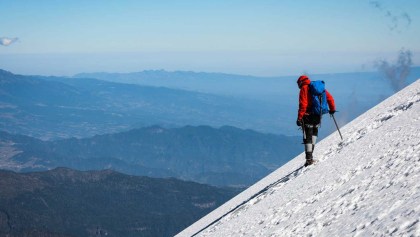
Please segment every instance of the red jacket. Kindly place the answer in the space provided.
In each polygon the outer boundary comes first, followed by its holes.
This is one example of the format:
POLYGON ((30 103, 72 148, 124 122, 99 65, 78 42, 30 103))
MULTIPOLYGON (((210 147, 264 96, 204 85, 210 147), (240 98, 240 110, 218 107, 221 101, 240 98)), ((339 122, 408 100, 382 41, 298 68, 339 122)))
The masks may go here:
MULTIPOLYGON (((299 101, 298 120, 302 119, 304 115, 309 114, 309 108, 311 108, 312 103, 312 99, 310 94, 309 89, 310 80, 308 79, 303 81, 301 87, 300 86, 299 101)), ((330 93, 326 90, 325 89, 327 101, 329 108, 329 110, 335 111, 335 106, 334 99, 330 93)))

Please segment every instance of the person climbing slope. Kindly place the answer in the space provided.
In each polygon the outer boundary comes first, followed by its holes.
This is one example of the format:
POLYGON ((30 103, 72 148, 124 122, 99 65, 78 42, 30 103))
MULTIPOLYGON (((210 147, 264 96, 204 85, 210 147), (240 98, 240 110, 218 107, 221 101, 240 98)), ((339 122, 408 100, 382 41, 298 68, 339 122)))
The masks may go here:
POLYGON ((322 115, 326 113, 334 114, 336 110, 333 96, 325 89, 325 83, 322 81, 311 81, 307 75, 303 75, 298 78, 297 83, 300 90, 299 97, 299 105, 297 121, 296 122, 297 126, 302 127, 303 133, 303 142, 305 149, 306 161, 304 166, 308 166, 314 163, 313 156, 313 152, 314 150, 319 128, 321 123, 322 115))

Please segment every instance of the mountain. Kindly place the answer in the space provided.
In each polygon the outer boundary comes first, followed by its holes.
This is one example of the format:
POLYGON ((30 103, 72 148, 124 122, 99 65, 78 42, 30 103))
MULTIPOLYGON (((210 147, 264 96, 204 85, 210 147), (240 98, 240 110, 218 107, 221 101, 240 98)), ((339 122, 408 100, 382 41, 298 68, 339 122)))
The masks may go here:
POLYGON ((8 171, 0 171, 0 236, 171 236, 221 204, 236 193, 234 189, 220 188, 172 179, 157 179, 145 177, 130 176, 108 170, 82 172, 65 168, 58 168, 51 171, 21 174, 8 171))
POLYGON ((75 78, 93 78, 106 81, 121 83, 134 84, 182 89, 192 91, 197 91, 215 94, 236 95, 242 95, 247 94, 251 91, 251 95, 267 94, 278 93, 277 88, 273 88, 268 92, 265 83, 270 80, 278 80, 278 78, 247 76, 249 75, 239 75, 220 73, 213 73, 186 71, 173 71, 173 72, 162 70, 146 70, 141 72, 121 73, 108 73, 104 72, 90 73, 80 73, 73 76, 75 78), (260 83, 263 79, 264 83, 260 83))
MULTIPOLYGON (((296 83, 298 76, 259 77, 243 75, 181 71, 170 72, 162 70, 147 70, 147 71, 128 73, 85 73, 76 75, 75 77, 94 78, 109 81, 141 85, 158 86, 215 94, 225 96, 232 96, 260 101, 274 106, 263 111, 268 119, 272 114, 275 118, 266 121, 268 130, 261 130, 266 132, 293 135, 298 134, 293 125, 296 119, 298 89, 296 83), (268 126, 271 121, 275 123, 268 126), (270 109, 275 112, 270 114, 270 109)), ((339 113, 335 114, 340 124, 345 124, 371 108, 388 97, 395 93, 390 80, 392 75, 377 71, 375 72, 357 72, 322 74, 309 74, 311 80, 322 80, 326 82, 326 88, 333 94, 339 113)), ((326 118, 319 135, 323 138, 335 130, 334 122, 326 118)), ((411 67, 405 80, 408 84, 413 82, 420 77, 420 67, 411 67)), ((252 127, 252 129, 260 130, 259 128, 252 127)), ((396 73, 402 69, 395 69, 396 73)))
POLYGON ((419 210, 420 196, 420 164, 419 160, 420 148, 420 79, 365 113, 342 128, 343 142, 336 132, 323 140, 316 147, 314 155, 318 161, 315 165, 303 168, 304 154, 300 155, 189 227, 176 236, 184 236, 420 236, 419 210))
POLYGON ((78 139, 74 138, 55 141, 44 141, 26 136, 16 135, 0 132, 0 168, 23 172, 44 170, 62 166, 81 170, 102 169, 111 169, 128 174, 143 175, 154 177, 172 177, 220 186, 248 186, 283 164, 302 151, 301 138, 261 133, 255 131, 226 126, 219 128, 214 128, 207 126, 190 126, 169 129, 158 126, 154 126, 113 134, 98 135, 90 138, 78 139))
POLYGON ((77 79, 58 77, 48 77, 16 75, 6 71, 0 70, 0 129, 11 133, 27 135, 47 140, 74 137, 88 137, 93 135, 126 131, 133 128, 149 126, 157 124, 168 127, 175 127, 189 125, 209 125, 217 127, 227 125, 264 131, 273 130, 273 124, 279 128, 278 123, 283 118, 275 106, 249 99, 221 96, 168 88, 123 84, 83 78, 77 79))
MULTIPOLYGON (((113 133, 156 124, 167 127, 178 127, 188 125, 207 125, 218 127, 226 125, 268 133, 291 135, 300 135, 295 126, 298 89, 296 85, 297 76, 287 77, 259 77, 212 73, 149 71, 120 74, 116 73, 82 74, 72 78, 59 77, 24 76, 0 70, 0 129, 12 133, 28 135, 46 140, 74 137, 87 137, 99 134, 113 133)), ((394 93, 391 86, 378 71, 357 73, 326 74, 310 75, 312 80, 324 80, 329 91, 334 95, 338 112, 336 116, 340 124, 345 124, 394 93)), ((335 130, 333 122, 325 118, 320 133, 321 139, 335 130)), ((406 81, 411 82, 420 75, 420 67, 413 67, 406 81)))
MULTIPOLYGON (((294 100, 296 96, 296 80, 299 75, 291 76, 265 77, 219 73, 211 73, 187 71, 144 70, 146 71, 123 73, 108 73, 104 72, 90 73, 82 73, 72 76, 75 78, 93 78, 108 81, 122 83, 164 87, 189 90, 214 94, 242 96, 256 98, 273 102, 280 103, 285 100, 289 101, 291 96, 294 100)), ((356 88, 362 98, 366 98, 364 94, 368 92, 376 94, 377 92, 369 90, 372 88, 364 88, 360 86, 363 85, 379 88, 380 93, 389 94, 392 90, 391 86, 384 81, 381 72, 354 72, 350 73, 312 74, 310 76, 317 80, 326 80, 328 84, 332 83, 333 91, 338 90, 340 95, 343 95, 343 99, 350 96, 356 88)), ((412 83, 420 74, 420 67, 412 67, 411 72, 406 81, 412 83)))

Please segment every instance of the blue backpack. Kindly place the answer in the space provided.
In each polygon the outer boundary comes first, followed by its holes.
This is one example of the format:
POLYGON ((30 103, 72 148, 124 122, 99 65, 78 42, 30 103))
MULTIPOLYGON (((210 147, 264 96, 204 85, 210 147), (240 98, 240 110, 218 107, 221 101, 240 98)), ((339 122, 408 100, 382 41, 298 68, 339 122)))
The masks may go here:
POLYGON ((311 81, 310 85, 309 86, 309 90, 311 95, 312 101, 312 106, 311 110, 312 114, 319 115, 325 114, 328 113, 329 109, 327 102, 325 88, 325 82, 323 81, 311 81))

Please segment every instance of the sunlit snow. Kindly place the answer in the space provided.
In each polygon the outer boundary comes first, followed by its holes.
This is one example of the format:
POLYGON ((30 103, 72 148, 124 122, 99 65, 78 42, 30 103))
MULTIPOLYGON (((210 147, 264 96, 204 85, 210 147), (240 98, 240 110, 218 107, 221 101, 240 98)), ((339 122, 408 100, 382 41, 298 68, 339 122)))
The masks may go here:
MULTIPOLYGON (((420 236, 420 79, 359 117, 342 128, 343 142, 336 132, 321 141, 315 148, 314 157, 319 160, 315 166, 299 169, 304 162, 304 153, 294 159, 180 233, 177 236, 352 236, 420 236)), ((323 119, 330 119, 326 115, 323 119)))

